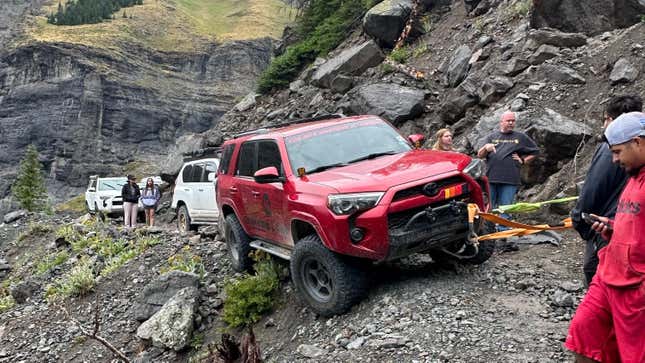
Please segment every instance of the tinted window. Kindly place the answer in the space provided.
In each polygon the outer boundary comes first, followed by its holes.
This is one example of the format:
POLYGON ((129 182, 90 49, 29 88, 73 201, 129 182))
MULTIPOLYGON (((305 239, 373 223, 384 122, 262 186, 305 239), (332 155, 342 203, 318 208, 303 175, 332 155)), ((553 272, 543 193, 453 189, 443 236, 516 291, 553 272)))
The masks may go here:
POLYGON ((193 165, 186 165, 183 170, 182 174, 182 178, 183 182, 191 182, 191 177, 193 165))
POLYGON ((202 182, 208 182, 208 176, 210 173, 214 173, 217 171, 217 167, 216 163, 212 162, 206 162, 205 165, 205 171, 202 176, 202 182))
POLYGON ((258 166, 256 171, 266 167, 272 166, 276 167, 279 173, 282 174, 281 160, 278 146, 275 142, 271 141, 263 141, 259 142, 258 153, 258 166))
POLYGON ((238 159, 236 175, 245 176, 253 176, 255 169, 255 151, 256 143, 249 142, 242 144, 239 154, 238 159))
POLYGON ((204 163, 199 163, 197 164, 193 164, 193 170, 192 170, 190 182, 201 182, 203 177, 204 171, 204 163))
POLYGON ((234 144, 230 144, 226 146, 225 146, 222 152, 218 173, 223 174, 229 173, 228 172, 228 171, 235 145, 234 144))

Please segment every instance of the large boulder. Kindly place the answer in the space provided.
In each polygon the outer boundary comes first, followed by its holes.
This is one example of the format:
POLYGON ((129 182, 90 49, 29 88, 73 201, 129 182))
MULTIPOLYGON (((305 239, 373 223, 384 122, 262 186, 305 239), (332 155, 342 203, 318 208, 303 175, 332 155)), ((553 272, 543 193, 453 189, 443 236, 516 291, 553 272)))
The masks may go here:
POLYGON ((633 82, 637 79, 638 75, 638 70, 625 58, 620 58, 614 65, 612 71, 610 75, 610 80, 613 85, 620 83, 629 83, 633 82))
POLYGON ((363 27, 366 33, 375 38, 379 43, 388 47, 392 47, 400 35, 408 19, 412 9, 413 4, 413 0, 384 0, 369 10, 363 19, 363 27))
POLYGON ((198 288, 199 284, 199 278, 196 274, 180 271, 171 271, 160 276, 148 284, 137 299, 133 309, 134 318, 139 321, 144 321, 148 319, 154 314, 160 310, 162 306, 168 302, 177 292, 188 287, 198 288))
POLYGON ((467 45, 463 45, 455 50, 449 62, 445 66, 444 73, 444 84, 445 84, 451 87, 455 87, 461 83, 467 76, 469 68, 469 62, 472 56, 472 51, 467 45))
POLYGON ((15 211, 5 214, 3 218, 3 222, 8 224, 13 222, 25 216, 27 212, 24 210, 17 210, 19 211, 15 211))
POLYGON ((159 174, 164 181, 170 184, 174 183, 175 179, 183 165, 184 155, 205 148, 207 139, 205 135, 201 134, 190 134, 179 137, 176 142, 175 145, 168 150, 166 159, 159 174))
POLYGON ((639 22, 641 15, 645 13, 645 1, 641 0, 542 0, 533 2, 534 6, 531 16, 530 23, 533 28, 552 27, 567 32, 580 32, 590 35, 596 35, 614 29, 627 27, 639 22))
POLYGON ((585 84, 587 80, 576 71, 568 66, 560 65, 544 64, 538 67, 537 73, 542 79, 546 79, 557 82, 567 84, 585 84))
POLYGON ((576 33, 567 33, 559 31, 555 29, 547 28, 529 31, 528 38, 538 44, 546 44, 559 47, 564 47, 573 48, 582 46, 587 44, 587 38, 584 34, 576 33))
POLYGON ((194 320, 198 303, 199 291, 194 287, 187 287, 180 290, 156 313, 149 319, 140 325, 137 330, 137 336, 142 339, 151 340, 154 346, 171 349, 178 351, 184 348, 190 344, 194 327, 194 320))
POLYGON ((311 81, 319 86, 330 88, 337 77, 341 75, 359 75, 369 68, 373 67, 381 63, 385 58, 379 47, 374 41, 371 40, 345 50, 338 55, 330 59, 319 67, 312 76, 311 81))
POLYGON ((514 85, 513 80, 507 77, 501 76, 496 76, 485 79, 481 85, 477 93, 478 98, 481 105, 489 106, 501 99, 514 85))
POLYGON ((350 109, 353 113, 360 114, 372 114, 381 116, 398 125, 419 115, 423 112, 424 106, 425 92, 419 89, 400 86, 388 83, 377 83, 357 87, 353 89, 348 93, 350 100, 350 109))

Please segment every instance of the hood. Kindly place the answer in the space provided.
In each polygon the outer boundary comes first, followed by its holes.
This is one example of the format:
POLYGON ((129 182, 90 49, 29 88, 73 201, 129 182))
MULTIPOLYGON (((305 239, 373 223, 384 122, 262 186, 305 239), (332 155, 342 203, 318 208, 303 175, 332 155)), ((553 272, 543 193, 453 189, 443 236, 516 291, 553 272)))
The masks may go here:
POLYGON ((384 191, 394 186, 433 176, 452 173, 463 170, 471 160, 469 156, 454 152, 445 152, 429 150, 413 150, 405 153, 388 156, 384 156, 371 160, 362 161, 342 167, 330 169, 325 171, 307 176, 309 182, 321 184, 335 189, 342 193, 377 191, 384 191))

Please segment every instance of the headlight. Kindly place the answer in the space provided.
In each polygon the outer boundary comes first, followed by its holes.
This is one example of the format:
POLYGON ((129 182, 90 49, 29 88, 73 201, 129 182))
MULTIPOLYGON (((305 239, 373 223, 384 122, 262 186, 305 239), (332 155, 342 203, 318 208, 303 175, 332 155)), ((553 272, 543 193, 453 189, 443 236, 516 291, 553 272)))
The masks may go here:
POLYGON ((328 196, 328 207, 334 214, 341 215, 349 215, 359 211, 369 209, 377 205, 384 193, 382 192, 371 192, 369 193, 341 194, 331 195, 328 196))
POLYGON ((478 179, 485 175, 486 170, 486 166, 484 161, 480 159, 476 158, 475 157, 463 171, 464 173, 469 175, 474 179, 478 179))

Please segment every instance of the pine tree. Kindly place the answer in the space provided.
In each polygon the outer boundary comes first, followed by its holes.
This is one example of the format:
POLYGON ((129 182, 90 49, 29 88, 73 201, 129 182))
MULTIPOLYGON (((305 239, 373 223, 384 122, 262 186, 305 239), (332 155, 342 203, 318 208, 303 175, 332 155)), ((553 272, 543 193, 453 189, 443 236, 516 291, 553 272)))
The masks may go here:
POLYGON ((21 206, 29 211, 39 211, 44 210, 46 206, 47 196, 42 169, 42 165, 38 160, 38 151, 33 144, 28 147, 24 157, 20 164, 19 171, 16 181, 12 186, 12 193, 21 205, 21 206))

